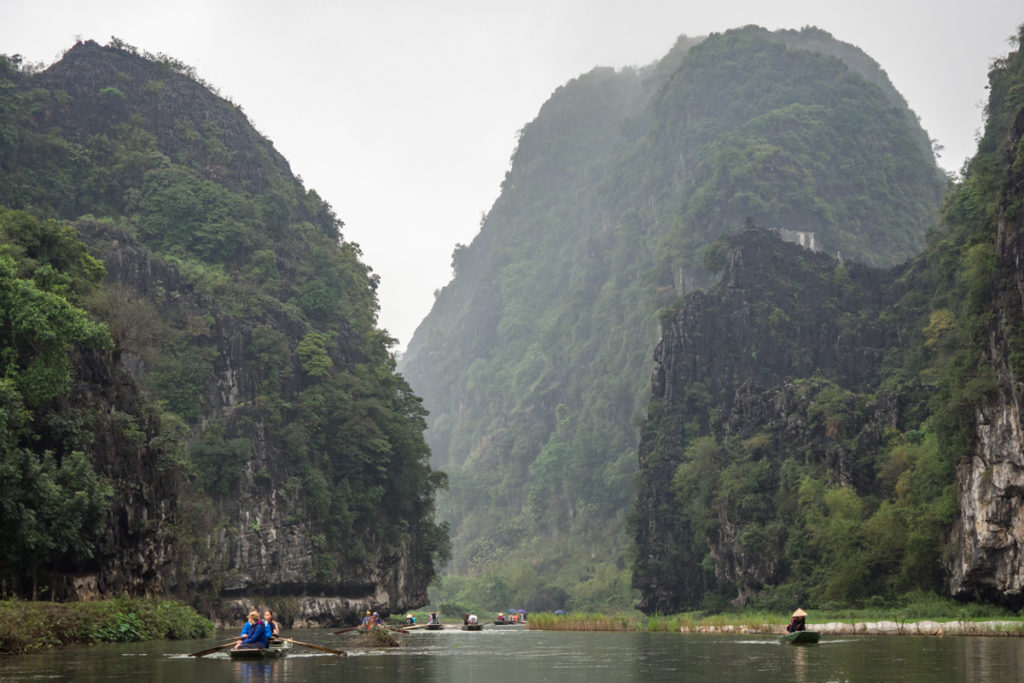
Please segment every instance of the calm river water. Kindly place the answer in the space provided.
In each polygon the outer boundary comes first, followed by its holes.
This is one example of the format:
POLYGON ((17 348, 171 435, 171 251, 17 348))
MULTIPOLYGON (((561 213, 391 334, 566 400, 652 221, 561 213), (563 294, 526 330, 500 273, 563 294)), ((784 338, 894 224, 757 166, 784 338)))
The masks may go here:
POLYGON ((0 658, 0 681, 146 681, 174 683, 243 682, 348 682, 437 681, 480 683, 519 681, 602 682, 690 680, 799 682, 804 681, 1024 681, 1024 638, 994 637, 949 637, 825 636, 818 645, 800 646, 781 644, 772 636, 685 635, 677 633, 566 633, 495 627, 480 632, 444 631, 417 631, 401 637, 402 647, 383 650, 351 648, 351 642, 326 630, 293 630, 284 635, 299 640, 350 651, 347 659, 299 647, 286 659, 264 663, 235 662, 220 653, 197 659, 185 655, 228 640, 231 633, 212 640, 78 647, 50 653, 0 658))

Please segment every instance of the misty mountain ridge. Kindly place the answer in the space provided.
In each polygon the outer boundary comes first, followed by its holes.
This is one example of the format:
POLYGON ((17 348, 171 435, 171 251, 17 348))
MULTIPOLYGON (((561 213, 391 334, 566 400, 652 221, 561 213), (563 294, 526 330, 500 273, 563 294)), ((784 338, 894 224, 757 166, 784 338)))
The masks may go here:
MULTIPOLYGON (((681 38, 664 59, 644 69, 596 69, 558 88, 522 132, 500 194, 473 241, 453 253, 454 275, 411 340, 399 368, 429 409, 427 437, 434 465, 449 473, 451 487, 440 499, 441 514, 452 523, 454 556, 449 571, 518 587, 516 596, 540 607, 601 608, 632 603, 626 518, 633 501, 639 421, 645 413, 660 317, 671 314, 684 294, 713 283, 725 253, 718 239, 748 223, 788 230, 845 259, 887 267, 919 253, 948 182, 936 166, 927 136, 874 60, 818 29, 773 32, 750 26, 701 39, 681 38)), ((472 584, 460 599, 473 600, 472 584)))

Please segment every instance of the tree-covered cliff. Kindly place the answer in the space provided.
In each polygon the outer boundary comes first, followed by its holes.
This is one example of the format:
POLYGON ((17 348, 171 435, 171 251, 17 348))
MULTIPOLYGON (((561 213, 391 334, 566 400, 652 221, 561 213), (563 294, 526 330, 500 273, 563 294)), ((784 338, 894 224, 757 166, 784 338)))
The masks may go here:
POLYGON ((708 293, 691 295, 668 317, 657 351, 652 397, 640 449, 641 469, 635 528, 637 547, 635 579, 644 611, 670 611, 731 601, 781 607, 798 603, 895 603, 912 590, 945 593, 961 599, 994 601, 1018 609, 1024 602, 1024 560, 1019 556, 1024 442, 1021 431, 1022 268, 1020 237, 1024 223, 1024 27, 1016 51, 992 66, 985 132, 963 178, 945 200, 941 229, 930 234, 924 253, 897 269, 872 270, 795 249, 757 231, 730 238, 724 279, 708 293))
POLYGON ((344 240, 333 209, 292 175, 287 163, 236 106, 219 97, 187 67, 166 56, 148 55, 117 41, 108 47, 80 42, 44 72, 23 69, 17 57, 0 57, 0 206, 0 270, 4 270, 3 467, 0 520, 5 541, 0 593, 28 595, 44 579, 60 597, 174 591, 212 601, 255 594, 307 598, 285 618, 334 623, 369 605, 388 610, 425 604, 427 586, 447 548, 445 529, 434 521, 434 494, 445 479, 429 467, 422 405, 396 370, 388 336, 376 327, 376 277, 361 260, 358 246, 344 240), (48 497, 68 501, 51 510, 48 497), (84 499, 70 494, 83 481, 84 499), (39 492, 18 482, 39 481, 39 492))
POLYGON ((625 606, 631 601, 626 515, 634 495, 638 420, 645 410, 659 312, 692 288, 709 284, 722 250, 706 247, 746 222, 808 234, 826 252, 869 263, 888 266, 917 253, 934 221, 946 182, 936 168, 926 134, 878 66, 861 51, 815 29, 773 32, 750 26, 699 40, 683 38, 660 62, 640 70, 595 69, 558 89, 522 133, 501 193, 472 242, 453 253, 454 275, 415 334, 399 366, 430 412, 427 437, 435 465, 448 471, 451 485, 439 508, 453 526, 453 573, 478 577, 464 592, 464 599, 507 596, 540 608, 625 606))

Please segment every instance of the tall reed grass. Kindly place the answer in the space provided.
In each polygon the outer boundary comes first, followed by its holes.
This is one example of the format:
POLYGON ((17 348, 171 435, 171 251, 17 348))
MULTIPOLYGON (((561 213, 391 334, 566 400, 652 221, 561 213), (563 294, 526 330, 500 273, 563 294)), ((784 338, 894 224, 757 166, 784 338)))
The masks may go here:
POLYGON ((562 615, 543 613, 531 614, 527 625, 530 629, 569 631, 631 631, 670 632, 708 630, 761 630, 773 624, 785 624, 787 619, 776 614, 758 613, 703 615, 695 612, 672 615, 656 615, 648 616, 637 613, 612 615, 585 613, 573 613, 562 615))
POLYGON ((638 621, 646 618, 630 615, 606 615, 599 613, 574 613, 566 615, 557 615, 550 613, 529 614, 529 619, 526 623, 527 628, 541 630, 578 631, 632 631, 645 630, 639 627, 638 621))

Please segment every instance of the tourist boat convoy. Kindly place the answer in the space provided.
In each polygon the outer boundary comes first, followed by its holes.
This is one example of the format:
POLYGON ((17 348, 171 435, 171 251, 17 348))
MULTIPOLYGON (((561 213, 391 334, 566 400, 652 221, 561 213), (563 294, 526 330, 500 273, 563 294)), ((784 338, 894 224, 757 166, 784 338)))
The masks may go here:
MULTIPOLYGON (((265 661, 283 658, 293 650, 295 644, 332 654, 346 656, 345 652, 331 648, 310 643, 306 643, 281 636, 276 636, 265 648, 239 649, 235 648, 229 649, 236 641, 191 654, 190 657, 200 657, 220 651, 226 651, 231 660, 265 661)), ((482 631, 485 625, 480 623, 441 624, 436 613, 431 613, 428 623, 417 625, 413 623, 400 628, 379 624, 367 628, 355 627, 339 630, 335 634, 353 631, 369 632, 371 628, 380 628, 407 634, 418 629, 435 631, 444 630, 482 631)), ((817 644, 820 639, 820 632, 805 629, 806 612, 799 608, 793 615, 785 633, 779 636, 779 642, 794 644, 817 644)), ((488 627, 509 627, 525 625, 525 617, 506 620, 500 616, 488 627)))

